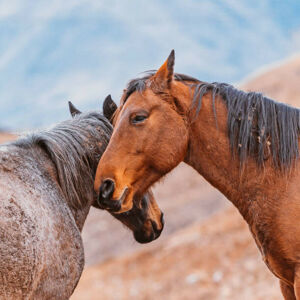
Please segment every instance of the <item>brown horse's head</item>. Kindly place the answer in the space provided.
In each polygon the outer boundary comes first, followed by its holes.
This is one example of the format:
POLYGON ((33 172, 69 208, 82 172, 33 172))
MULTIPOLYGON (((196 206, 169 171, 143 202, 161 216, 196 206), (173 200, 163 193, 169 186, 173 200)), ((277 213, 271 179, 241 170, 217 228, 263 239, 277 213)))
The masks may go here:
MULTIPOLYGON (((92 205, 97 208, 108 210, 110 214, 120 221, 133 232, 135 240, 140 243, 148 243, 158 238, 163 230, 164 224, 163 214, 157 204, 152 192, 149 190, 139 198, 136 198, 130 211, 122 213, 114 213, 120 210, 119 206, 114 206, 115 202, 104 203, 99 201, 98 196, 92 205)), ((114 113, 117 108, 109 95, 104 101, 103 110, 103 114, 107 119, 111 120, 114 113)), ((72 118, 82 113, 69 101, 69 107, 72 118)))
POLYGON ((109 144, 100 161, 97 170, 94 188, 99 195, 99 202, 114 203, 120 208, 120 213, 131 209, 136 198, 141 196, 150 186, 184 160, 188 145, 188 129, 186 115, 188 104, 176 100, 190 93, 190 88, 183 83, 173 80, 174 50, 169 57, 157 72, 141 79, 134 80, 130 82, 122 97, 120 106, 115 113, 113 118, 114 130, 109 144))

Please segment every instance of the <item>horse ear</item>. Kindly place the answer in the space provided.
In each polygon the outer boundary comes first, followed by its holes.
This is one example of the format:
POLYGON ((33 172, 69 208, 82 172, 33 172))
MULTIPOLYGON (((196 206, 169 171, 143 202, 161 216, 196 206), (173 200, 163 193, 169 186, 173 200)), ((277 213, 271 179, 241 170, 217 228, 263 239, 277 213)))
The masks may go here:
POLYGON ((115 112, 117 108, 117 106, 113 100, 112 101, 111 95, 108 95, 105 99, 103 103, 103 113, 106 118, 110 121, 112 120, 113 115, 115 112))
POLYGON ((78 110, 71 102, 71 101, 68 102, 69 106, 69 110, 71 114, 72 118, 73 117, 76 115, 81 114, 81 111, 78 110))
POLYGON ((156 73, 153 78, 154 81, 156 86, 162 89, 165 89, 170 87, 170 84, 173 78, 174 69, 175 57, 175 52, 176 51, 172 50, 169 56, 162 66, 159 69, 156 73))

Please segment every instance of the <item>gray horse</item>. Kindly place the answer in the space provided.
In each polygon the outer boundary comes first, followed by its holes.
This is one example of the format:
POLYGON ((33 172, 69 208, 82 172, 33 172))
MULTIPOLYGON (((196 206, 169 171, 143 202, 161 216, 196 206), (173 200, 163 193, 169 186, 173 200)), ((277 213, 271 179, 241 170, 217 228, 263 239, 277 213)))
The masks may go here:
MULTIPOLYGON (((93 181, 98 161, 105 149, 110 138, 112 127, 108 120, 100 114, 95 112, 81 114, 71 104, 70 109, 74 118, 63 122, 48 131, 39 132, 0 147, 0 299, 68 299, 74 291, 82 272, 84 265, 84 253, 81 235, 81 231, 91 205, 98 207, 96 195, 93 191, 93 181)), ((141 207, 135 206, 131 212, 123 214, 113 215, 132 230, 135 235, 144 237, 143 242, 149 242, 159 236, 160 232, 154 232, 154 227, 149 226, 149 223, 161 226, 162 216, 150 191, 143 198, 141 207)))

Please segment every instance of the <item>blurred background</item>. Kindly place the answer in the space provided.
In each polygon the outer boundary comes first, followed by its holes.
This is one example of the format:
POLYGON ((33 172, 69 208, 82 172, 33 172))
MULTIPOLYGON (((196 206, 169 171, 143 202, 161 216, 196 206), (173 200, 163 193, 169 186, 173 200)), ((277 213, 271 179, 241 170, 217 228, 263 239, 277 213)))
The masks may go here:
MULTIPOLYGON (((246 90, 263 91, 268 97, 300 107, 300 4, 299 0, 222 1, 212 0, 204 1, 112 0, 106 1, 84 0, 44 1, 0 0, 0 142, 16 139, 18 133, 48 127, 69 117, 67 101, 71 100, 80 110, 102 110, 102 100, 110 93, 118 104, 123 89, 128 81, 146 70, 159 68, 173 48, 176 52, 175 72, 185 73, 204 81, 220 81, 234 84, 246 90)), ((83 231, 86 260, 86 268, 72 299, 281 299, 278 283, 264 265, 248 230, 246 225, 231 204, 190 168, 181 164, 160 184, 155 187, 155 194, 165 214, 166 227, 159 240, 147 245, 138 245, 128 231, 106 213, 92 209, 83 231)))

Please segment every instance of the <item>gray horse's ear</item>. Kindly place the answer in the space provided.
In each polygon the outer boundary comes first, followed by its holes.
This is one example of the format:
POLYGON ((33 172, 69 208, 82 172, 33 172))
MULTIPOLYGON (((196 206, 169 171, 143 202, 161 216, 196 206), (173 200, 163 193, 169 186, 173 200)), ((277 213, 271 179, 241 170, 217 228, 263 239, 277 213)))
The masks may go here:
POLYGON ((105 99, 103 103, 103 113, 106 118, 110 121, 112 121, 113 114, 114 114, 117 108, 117 106, 113 100, 112 101, 111 95, 108 95, 105 99))
POLYGON ((71 114, 72 118, 73 117, 76 115, 81 114, 81 110, 80 112, 70 101, 68 102, 69 106, 69 110, 71 114))

